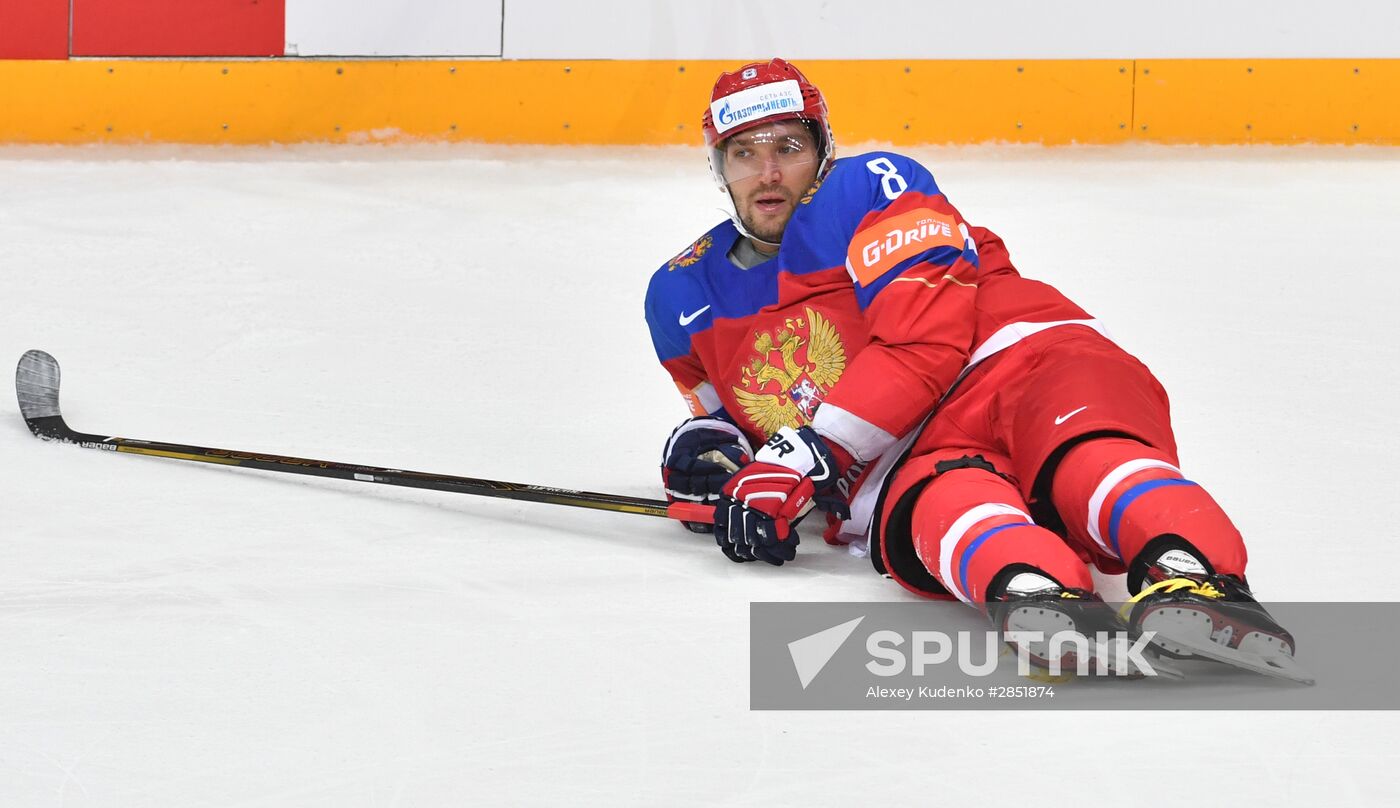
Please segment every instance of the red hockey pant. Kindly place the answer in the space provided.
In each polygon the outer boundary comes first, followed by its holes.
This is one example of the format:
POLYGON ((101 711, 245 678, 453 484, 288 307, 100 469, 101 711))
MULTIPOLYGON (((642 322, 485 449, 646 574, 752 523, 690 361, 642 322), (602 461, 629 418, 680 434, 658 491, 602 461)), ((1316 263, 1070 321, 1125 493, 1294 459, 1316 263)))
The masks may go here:
MULTIPOLYGON (((918 560, 948 594, 968 602, 983 603, 997 574, 1015 564, 1039 569, 1066 587, 1093 589, 1087 561, 1108 572, 1122 572, 1155 537, 1175 534, 1190 543, 1216 572, 1243 576, 1247 559, 1242 538, 1225 513, 1202 487, 1184 478, 1178 467, 1165 392, 1144 365, 1093 330, 1078 326, 1065 326, 1036 334, 984 362, 969 375, 928 424, 892 482, 885 502, 896 503, 905 495, 917 496, 907 525, 883 523, 881 552, 890 542, 910 541, 918 560), (1064 529, 1058 533, 1034 523, 1032 502, 1043 513, 1052 507, 1064 529)), ((887 555, 885 567, 898 581, 921 594, 939 594, 911 584, 887 555)))

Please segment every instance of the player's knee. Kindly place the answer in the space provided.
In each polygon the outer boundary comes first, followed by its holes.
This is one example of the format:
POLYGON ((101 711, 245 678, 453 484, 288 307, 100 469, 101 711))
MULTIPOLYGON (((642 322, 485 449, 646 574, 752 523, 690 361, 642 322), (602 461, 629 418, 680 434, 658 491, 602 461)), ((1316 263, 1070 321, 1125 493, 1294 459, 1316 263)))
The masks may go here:
POLYGON ((1079 584, 1087 572, 1082 563, 1057 535, 1034 524, 1029 509, 1014 479, 985 455, 947 452, 941 458, 927 457, 910 471, 918 470, 917 476, 897 477, 891 502, 883 511, 878 539, 871 549, 879 554, 878 567, 911 591, 934 597, 954 596, 969 602, 985 601, 989 581, 1009 563, 1028 562, 1043 565, 1051 574, 1079 584))
POLYGON ((1148 468, 1169 469, 1180 473, 1173 458, 1169 454, 1131 436, 1114 434, 1082 439, 1063 449, 1052 476, 1051 494, 1055 499, 1068 501, 1088 498, 1105 479, 1132 473, 1129 469, 1148 468))
POLYGON ((920 497, 921 501, 928 500, 940 502, 949 507, 956 508, 968 503, 999 502, 1024 507, 1022 496, 1011 478, 981 455, 966 455, 941 461, 936 464, 934 475, 920 497))
POLYGON ((915 551, 927 570, 954 596, 969 603, 986 603, 993 595, 990 585, 1001 572, 1014 564, 1038 569, 1068 587, 1091 588, 1092 584, 1083 561, 1055 534, 1033 523, 1023 499, 1008 479, 979 464, 967 464, 940 473, 923 490, 914 506, 911 523, 915 551))
POLYGON ((1187 543, 1194 554, 1222 573, 1242 575, 1246 559, 1242 536, 1215 500, 1199 484, 1187 479, 1166 453, 1130 438, 1108 437, 1084 442, 1067 453, 1055 475, 1052 497, 1071 534, 1093 547, 1101 555, 1132 565, 1150 564, 1173 540, 1187 543))

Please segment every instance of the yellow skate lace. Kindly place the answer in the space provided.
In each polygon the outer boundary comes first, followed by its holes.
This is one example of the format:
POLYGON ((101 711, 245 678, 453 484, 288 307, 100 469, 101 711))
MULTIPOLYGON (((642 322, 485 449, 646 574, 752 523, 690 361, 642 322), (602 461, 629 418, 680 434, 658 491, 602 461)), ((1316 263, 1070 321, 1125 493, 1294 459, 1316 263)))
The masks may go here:
POLYGON ((1172 578, 1151 585, 1128 600, 1120 609, 1120 617, 1127 621, 1134 605, 1150 595, 1158 592, 1171 593, 1186 590, 1190 593, 1213 599, 1223 599, 1225 594, 1208 582, 1198 582, 1189 578, 1172 578))

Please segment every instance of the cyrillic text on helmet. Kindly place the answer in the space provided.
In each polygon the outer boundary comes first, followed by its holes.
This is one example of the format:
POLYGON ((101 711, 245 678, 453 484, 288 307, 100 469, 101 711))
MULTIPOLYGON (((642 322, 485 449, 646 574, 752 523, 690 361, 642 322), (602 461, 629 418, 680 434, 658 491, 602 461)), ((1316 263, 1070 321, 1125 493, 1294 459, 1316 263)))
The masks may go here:
POLYGON ((711 105, 712 116, 717 133, 721 134, 747 122, 775 115, 801 112, 805 106, 798 80, 786 80, 779 82, 747 88, 715 101, 711 105))

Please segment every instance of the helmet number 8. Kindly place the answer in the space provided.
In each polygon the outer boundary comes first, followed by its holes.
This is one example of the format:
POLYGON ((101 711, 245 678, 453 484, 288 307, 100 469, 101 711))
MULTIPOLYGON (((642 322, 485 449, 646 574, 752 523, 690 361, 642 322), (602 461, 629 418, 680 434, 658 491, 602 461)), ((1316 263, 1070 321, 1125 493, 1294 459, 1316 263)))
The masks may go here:
POLYGON ((867 162, 866 166, 873 173, 882 177, 881 183, 885 196, 891 200, 897 199, 908 187, 906 180, 899 174, 896 166, 887 157, 878 157, 867 162))

